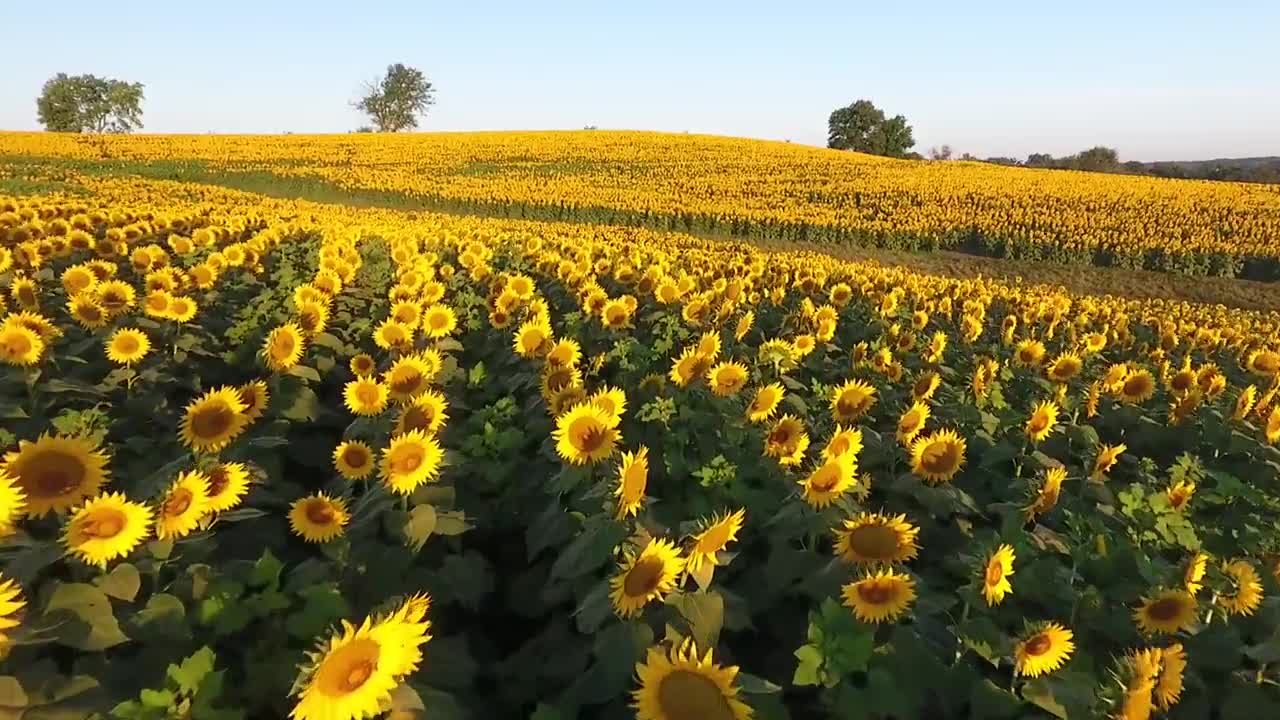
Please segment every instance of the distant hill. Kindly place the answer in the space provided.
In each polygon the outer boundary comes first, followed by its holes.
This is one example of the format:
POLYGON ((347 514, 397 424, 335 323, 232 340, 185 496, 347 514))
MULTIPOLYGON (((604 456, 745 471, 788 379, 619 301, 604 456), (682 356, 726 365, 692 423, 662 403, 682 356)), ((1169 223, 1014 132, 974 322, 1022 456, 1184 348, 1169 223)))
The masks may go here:
POLYGON ((1234 158, 1224 158, 1194 161, 1168 161, 1140 163, 1145 173, 1161 177, 1188 178, 1265 183, 1280 183, 1280 156, 1268 156, 1264 157, 1234 158))
POLYGON ((1267 156, 1263 157, 1231 158, 1220 158, 1204 160, 1176 161, 1160 161, 1139 163, 1150 168, 1160 166, 1181 168, 1187 170, 1211 168, 1216 166, 1223 167, 1236 167, 1249 168, 1263 166, 1270 166, 1280 164, 1280 156, 1267 156))

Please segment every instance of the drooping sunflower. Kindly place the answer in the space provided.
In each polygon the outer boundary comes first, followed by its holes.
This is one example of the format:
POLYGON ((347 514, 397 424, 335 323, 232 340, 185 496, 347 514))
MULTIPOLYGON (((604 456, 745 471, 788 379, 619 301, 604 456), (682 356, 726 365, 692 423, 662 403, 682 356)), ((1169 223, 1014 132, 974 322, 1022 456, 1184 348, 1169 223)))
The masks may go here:
POLYGON ((801 487, 802 496, 806 503, 818 510, 826 508, 856 484, 856 462, 854 454, 846 452, 827 457, 806 477, 798 481, 801 487))
POLYGON ((615 517, 620 520, 636 515, 642 506, 646 492, 649 467, 647 447, 641 447, 636 453, 624 452, 618 469, 617 486, 614 491, 617 506, 615 517))
POLYGON ((1128 449, 1124 443, 1115 445, 1101 445, 1098 449, 1090 476, 1090 480, 1098 482, 1105 480, 1108 472, 1113 468, 1121 454, 1128 449))
POLYGON ((1067 476, 1066 469, 1060 465, 1046 469, 1044 479, 1037 490, 1036 496, 1030 505, 1025 509, 1030 520, 1049 512, 1056 506, 1061 492, 1061 487, 1067 476))
POLYGON ((45 350, 45 343, 42 337, 36 332, 24 326, 13 323, 5 323, 0 328, 0 360, 12 365, 23 366, 33 365, 39 362, 45 350))
POLYGON ((1047 366, 1046 373, 1049 379, 1059 383, 1065 383, 1077 375, 1081 369, 1083 364, 1080 356, 1074 353, 1067 352, 1059 355, 1047 366))
POLYGON ((1184 672, 1187 666, 1187 657, 1183 647, 1180 643, 1174 643, 1161 650, 1161 670, 1157 679, 1154 693, 1158 706, 1163 710, 1167 710, 1177 703, 1183 690, 1183 680, 1184 672))
POLYGON ((211 512, 223 512, 234 508, 240 503, 249 490, 249 470, 242 462, 220 462, 209 467, 205 472, 209 480, 208 487, 207 510, 211 512))
POLYGON ((784 396, 785 392, 781 384, 776 382, 759 388, 747 410, 747 419, 753 423, 759 423, 767 421, 773 416, 784 396))
POLYGON ((1012 586, 1009 578, 1014 574, 1013 565, 1016 559, 1015 551, 1010 545, 1002 544, 991 554, 986 563, 983 572, 983 594, 988 606, 994 607, 1002 603, 1006 595, 1012 593, 1012 586))
POLYGON ((371 621, 367 620, 358 628, 342 620, 342 629, 321 645, 311 656, 312 665, 299 681, 301 685, 298 702, 290 713, 291 720, 347 720, 375 717, 381 713, 383 705, 390 700, 391 694, 401 679, 388 669, 408 652, 405 646, 394 643, 384 644, 373 636, 371 621))
POLYGON ((586 402, 593 404, 611 417, 614 428, 618 425, 627 407, 626 393, 622 389, 606 386, 587 397, 586 402))
POLYGON ((832 416, 835 421, 841 423, 849 423, 855 421, 869 410, 876 403, 876 389, 868 383, 855 379, 833 389, 830 401, 832 416))
POLYGON ((38 519, 51 512, 65 513, 86 499, 97 495, 109 476, 108 457, 97 445, 83 438, 43 434, 34 442, 23 440, 19 442, 18 450, 6 453, 0 472, 11 477, 25 497, 26 514, 38 519))
POLYGON ((181 425, 180 438, 186 446, 197 452, 215 452, 227 446, 247 427, 249 420, 245 414, 246 407, 236 389, 224 386, 207 392, 187 405, 181 425))
POLYGON ((720 363, 707 370, 706 379, 713 393, 722 397, 728 397, 737 393, 746 383, 748 376, 746 366, 734 360, 720 363))
POLYGON ((101 494, 89 500, 73 512, 63 534, 63 541, 69 553, 79 557, 83 562, 105 568, 111 560, 125 557, 149 536, 153 519, 153 512, 148 506, 128 501, 123 493, 101 494))
POLYGON ((917 437, 913 442, 910 449, 912 460, 912 472, 929 482, 935 484, 948 481, 958 472, 965 462, 966 441, 953 430, 945 429, 923 436, 917 437))
POLYGON ((389 447, 383 450, 380 466, 380 475, 384 483, 395 493, 401 495, 409 495, 422 484, 433 481, 438 478, 443 461, 443 450, 435 438, 426 434, 420 430, 414 430, 392 438, 389 447))
POLYGON ((374 457, 372 449, 366 444, 360 441, 344 441, 336 447, 333 456, 335 467, 344 478, 352 481, 364 479, 374 471, 374 457))
POLYGON ((237 387, 237 391, 240 399, 245 407, 243 414, 251 424, 263 415, 270 401, 270 393, 267 384, 261 380, 256 380, 237 387))
POLYGON ((1031 441, 1037 443, 1042 441, 1052 433, 1059 414, 1058 404, 1051 400, 1040 402, 1034 409, 1032 415, 1028 418, 1025 428, 1026 434, 1031 441))
POLYGON ((387 385, 375 379, 367 377, 361 377, 346 383, 344 390, 344 404, 352 413, 362 416, 375 416, 380 414, 386 409, 389 399, 389 390, 387 385))
POLYGON ((1141 606, 1136 609, 1133 614, 1136 623, 1144 634, 1167 633, 1176 633, 1189 627, 1196 619, 1197 602, 1191 593, 1180 589, 1171 589, 1158 592, 1143 599, 1141 606))
POLYGON ((1201 551, 1192 556, 1184 570, 1184 586, 1189 594, 1195 597, 1203 586, 1202 582, 1206 572, 1209 556, 1201 551))
POLYGON ((638 555, 628 551, 618 573, 611 579, 611 601, 615 611, 620 617, 629 618, 639 614, 645 605, 652 601, 660 599, 676 587, 677 581, 685 566, 685 561, 680 555, 678 548, 670 541, 653 537, 638 555))
POLYGON ((905 562, 916 557, 919 547, 916 542, 920 529, 908 522, 905 513, 894 516, 877 513, 864 513, 843 521, 842 526, 834 531, 835 553, 846 562, 860 564, 891 564, 905 562))
POLYGON ((810 442, 809 436, 800 420, 789 414, 785 414, 776 421, 766 438, 765 449, 765 456, 776 458, 781 465, 786 466, 798 465, 802 460, 810 442))
POLYGON ((618 432, 611 422, 611 417, 597 406, 589 403, 576 406, 557 417, 553 437, 556 441, 556 450, 559 455, 571 464, 578 465, 592 464, 609 457, 613 452, 620 437, 618 432))
POLYGON ((1195 493, 1196 489, 1196 482, 1188 480, 1180 480, 1167 487, 1166 494, 1170 508, 1177 512, 1184 510, 1191 500, 1195 493))
POLYGON ((0 649, 7 649, 9 642, 8 631, 20 624, 19 614, 26 608, 26 602, 22 594, 21 588, 15 580, 5 578, 0 574, 0 649))
POLYGON ((328 542, 343 534, 344 528, 351 518, 343 498, 331 498, 322 492, 296 500, 292 503, 288 514, 290 526, 294 533, 308 542, 317 543, 328 542))
POLYGON ((745 521, 745 509, 739 509, 734 512, 714 515, 703 523, 703 529, 693 537, 693 544, 689 551, 685 568, 692 573, 698 572, 704 564, 718 565, 717 555, 724 550, 729 543, 735 541, 745 521))
POLYGON ((701 657, 693 640, 686 639, 667 653, 656 647, 648 650, 645 661, 636 666, 639 688, 634 691, 632 706, 636 711, 636 720, 750 720, 753 710, 738 698, 739 691, 734 682, 739 668, 715 664, 710 648, 701 657))
POLYGON ((275 328, 269 333, 264 342, 261 353, 268 368, 274 371, 285 371, 297 365, 301 358, 305 347, 305 338, 300 327, 293 323, 286 323, 275 328))
POLYGON ((883 569, 867 575, 844 586, 842 592, 843 604, 853 610, 858 619, 864 622, 879 623, 895 621, 908 610, 916 596, 914 580, 908 575, 891 569, 883 569))
POLYGON ((898 421, 896 435, 899 442, 905 446, 909 446, 914 439, 922 432, 931 414, 930 406, 921 401, 915 401, 900 417, 898 421))
POLYGON ((1231 585, 1230 592, 1220 593, 1216 602, 1232 615, 1252 615, 1262 602, 1263 589, 1259 575, 1253 565, 1246 559, 1234 559, 1223 563, 1222 571, 1231 585))
POLYGON ((159 539, 182 538, 189 534, 198 526, 199 522, 208 512, 208 495, 209 477, 203 473, 198 471, 186 471, 179 474, 160 501, 155 527, 156 534, 159 539))
POLYGON ((1072 631, 1055 622, 1037 624, 1029 633, 1019 640, 1015 648, 1015 675, 1035 678, 1058 670, 1069 658, 1075 648, 1072 631))
POLYGON ((414 430, 421 430, 430 435, 436 435, 440 430, 448 418, 447 411, 448 403, 443 395, 433 390, 427 390, 403 407, 397 419, 394 434, 401 434, 414 430))

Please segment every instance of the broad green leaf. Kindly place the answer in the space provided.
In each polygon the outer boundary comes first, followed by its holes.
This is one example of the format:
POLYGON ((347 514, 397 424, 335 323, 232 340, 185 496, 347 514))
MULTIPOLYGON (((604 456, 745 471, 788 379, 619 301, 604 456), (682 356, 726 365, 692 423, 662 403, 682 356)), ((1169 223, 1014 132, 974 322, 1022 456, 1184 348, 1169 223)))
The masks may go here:
POLYGON ((310 382, 320 382, 321 378, 318 372, 314 369, 308 366, 302 365, 298 365, 289 369, 286 373, 292 376, 301 378, 310 382))
POLYGON ((275 557, 268 548, 255 563, 247 583, 251 587, 277 587, 279 582, 279 576, 284 567, 282 562, 275 557))
POLYGON ((403 527, 406 543, 410 547, 417 553, 426 543, 437 526, 437 512, 431 504, 421 504, 411 510, 403 527))
POLYGON ((328 627, 346 616, 349 611, 348 603, 334 585, 328 584, 306 589, 301 593, 305 600, 302 609, 289 615, 285 625, 287 631, 291 636, 303 640, 309 640, 318 636, 328 627))
POLYGON ((467 521, 465 513, 461 511, 440 510, 437 508, 434 533, 439 535, 452 536, 458 535, 470 529, 472 525, 467 521))
POLYGON ((174 693, 167 689, 153 690, 155 689, 143 689, 140 694, 140 699, 142 703, 143 707, 167 710, 172 706, 175 700, 174 693))
POLYGON ((166 675, 177 684, 179 691, 187 695, 193 695, 199 688, 206 675, 213 671, 215 659, 215 655, 209 647, 205 646, 185 659, 179 664, 169 664, 166 675))
POLYGON ((628 533, 627 527, 606 517, 593 517, 586 523, 581 533, 568 544, 552 566, 551 578, 574 578, 593 571, 608 562, 613 556, 615 547, 625 539, 628 533))
POLYGON ((28 697, 17 677, 10 676, 0 676, 0 714, 4 713, 4 708, 25 708, 28 703, 28 697))
POLYGON ((57 640, 62 643, 82 650, 100 651, 127 641, 128 637, 124 635, 116 618, 107 595, 100 589, 89 584, 79 583, 62 583, 56 587, 46 607, 46 612, 66 610, 83 622, 84 626, 78 627, 69 623, 57 640))
POLYGON ((140 588, 141 579, 139 571, 134 565, 126 563, 117 566, 108 574, 100 576, 94 580, 94 584, 101 588, 106 595, 124 601, 132 601, 136 596, 140 588))
POLYGON ((700 648, 715 648, 723 624, 724 616, 724 598, 716 592, 677 593, 668 596, 667 603, 676 608, 689 624, 690 633, 700 648))
POLYGON ((805 644, 793 652, 799 662, 792 678, 792 684, 800 686, 814 686, 820 684, 819 673, 823 663, 823 657, 819 648, 811 644, 805 644))

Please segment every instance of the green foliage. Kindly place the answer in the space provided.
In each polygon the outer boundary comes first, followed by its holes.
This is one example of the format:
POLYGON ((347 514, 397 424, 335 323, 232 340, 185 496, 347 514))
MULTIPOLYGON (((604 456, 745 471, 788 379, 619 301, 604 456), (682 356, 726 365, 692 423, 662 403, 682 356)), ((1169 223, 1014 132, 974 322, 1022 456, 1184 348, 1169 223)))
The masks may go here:
POLYGON ((68 76, 64 73, 59 73, 45 83, 37 100, 38 118, 47 130, 57 132, 90 133, 118 133, 129 132, 141 127, 141 104, 143 100, 143 85, 89 75, 68 76))
POLYGON ((417 128, 419 116, 425 113, 434 102, 435 88, 420 70, 396 63, 388 66, 384 77, 366 84, 363 96, 353 103, 356 108, 367 114, 379 132, 396 132, 417 128))
POLYGON ((887 119, 883 111, 867 100, 858 100, 850 105, 833 111, 829 118, 828 148, 846 150, 893 157, 904 157, 915 143, 911 127, 902 114, 887 119))

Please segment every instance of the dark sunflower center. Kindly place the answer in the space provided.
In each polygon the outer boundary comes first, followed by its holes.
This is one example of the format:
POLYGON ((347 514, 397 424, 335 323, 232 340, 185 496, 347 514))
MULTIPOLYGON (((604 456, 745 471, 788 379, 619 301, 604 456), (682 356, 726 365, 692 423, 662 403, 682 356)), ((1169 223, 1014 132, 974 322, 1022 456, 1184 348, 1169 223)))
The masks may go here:
POLYGON ((391 465, 396 472, 403 474, 411 473, 417 470, 422 464, 424 460, 424 455, 422 449, 416 446, 410 446, 401 449, 393 458, 391 465))
POLYGON ((874 560, 888 560, 897 554, 899 547, 899 537, 897 531, 884 525, 867 525, 851 531, 849 539, 850 547, 860 556, 874 560))
POLYGON ((407 394, 416 391, 420 385, 422 380, 422 376, 416 369, 408 368, 394 375, 390 384, 392 390, 398 393, 407 394))
POLYGON ((1138 396, 1144 394, 1148 388, 1148 381, 1145 375, 1137 375, 1125 381, 1123 388, 1124 395, 1132 396, 1138 396))
POLYGON ((995 559, 988 563, 985 575, 985 584, 988 586, 994 586, 1000 583, 1004 576, 1004 569, 1002 564, 995 559))
POLYGON ((893 591, 891 587, 886 584, 875 582, 858 584, 857 591, 860 598, 866 603, 876 605, 882 605, 887 603, 893 598, 893 591))
POLYGON ((630 597, 644 597, 656 590, 660 583, 663 574, 664 564, 661 558, 653 557, 644 557, 626 575, 623 588, 625 594, 630 597))
POLYGON ((234 421, 234 412, 227 406, 220 404, 215 406, 203 408, 195 413, 191 422, 191 430, 194 436, 203 439, 218 438, 229 431, 234 421))
POLYGON ((785 424, 774 429, 768 436, 768 443, 776 445, 786 445, 791 442, 793 435, 791 428, 785 424))
POLYGON ((377 386, 370 384, 361 384, 356 389, 356 397, 363 405, 373 406, 378 404, 379 396, 377 386))
POLYGON ((1151 604, 1146 613, 1154 620, 1165 622, 1170 621, 1178 617, 1181 611, 1181 602, 1176 598, 1164 598, 1151 604))
POLYGON ((122 513, 114 510, 105 510, 88 518, 80 529, 83 536, 90 538, 108 539, 116 536, 122 531, 126 524, 126 519, 122 513))
POLYGON ((1049 424, 1049 419, 1046 413, 1041 412, 1037 412, 1032 417, 1029 428, 1032 432, 1037 433, 1046 429, 1049 424))
POLYGON ((1024 363, 1031 363, 1035 358, 1035 352, 1028 348, 1019 351, 1019 359, 1024 363))
POLYGON ((323 501, 313 501, 307 504, 305 511, 306 516, 311 523, 318 525, 327 525, 333 522, 335 518, 335 514, 332 508, 329 504, 323 501))
POLYGON ((838 471, 824 467, 816 473, 810 484, 812 489, 821 492, 827 492, 833 489, 837 485, 840 476, 838 471))
POLYGON ((230 479, 229 474, 223 466, 219 465, 210 470, 207 474, 209 478, 209 497, 218 497, 227 488, 230 479))
POLYGON ((606 429, 603 427, 596 427, 594 426, 589 428, 581 435, 579 444, 582 451, 588 453, 594 452, 602 447, 606 441, 606 429))
POLYGON ((1027 655, 1034 656, 1039 656, 1048 652, 1052 646, 1052 641, 1046 634, 1042 633, 1037 635, 1025 643, 1024 650, 1027 655))
POLYGON ((138 351, 139 345, 137 339, 131 336, 122 336, 116 340, 116 348, 118 353, 125 355, 131 355, 138 351))
POLYGON ((712 680, 699 673, 687 670, 675 670, 661 680, 658 690, 658 701, 664 717, 670 720, 733 720, 734 714, 718 685, 712 680))
POLYGON ((274 356, 278 358, 285 358, 289 356, 293 353, 295 345, 292 335, 280 334, 273 343, 272 351, 274 356))
POLYGON ((191 507, 193 500, 193 495, 187 488, 177 488, 164 503, 163 511, 166 516, 173 517, 179 516, 185 513, 191 507))
POLYGON ((38 497, 57 497, 71 493, 79 486, 87 470, 80 461, 73 456, 59 452, 49 452, 36 457, 30 465, 30 474, 34 478, 30 485, 32 494, 38 497))
POLYGON ((342 456, 344 463, 353 468, 359 468, 364 466, 368 459, 366 452, 360 447, 352 446, 345 449, 342 456))
POLYGON ((1176 391, 1181 392, 1186 390, 1193 384, 1194 376, 1190 373, 1185 373, 1181 372, 1174 376, 1170 383, 1172 388, 1176 391))

